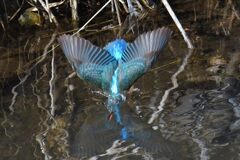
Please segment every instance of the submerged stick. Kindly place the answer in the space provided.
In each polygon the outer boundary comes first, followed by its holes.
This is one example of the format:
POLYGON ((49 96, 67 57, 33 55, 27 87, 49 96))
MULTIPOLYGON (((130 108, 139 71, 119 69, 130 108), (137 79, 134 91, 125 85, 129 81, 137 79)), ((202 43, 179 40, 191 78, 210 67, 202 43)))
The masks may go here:
POLYGON ((193 49, 194 47, 191 42, 187 35, 178 19, 172 9, 167 0, 162 0, 162 2, 166 8, 170 15, 180 31, 184 39, 188 46, 188 48, 193 49))

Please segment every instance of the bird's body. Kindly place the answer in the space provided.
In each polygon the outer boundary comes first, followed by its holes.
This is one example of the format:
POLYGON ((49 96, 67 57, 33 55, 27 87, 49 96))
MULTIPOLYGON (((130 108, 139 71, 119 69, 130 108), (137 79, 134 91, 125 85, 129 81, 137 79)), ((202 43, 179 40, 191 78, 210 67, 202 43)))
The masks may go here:
POLYGON ((64 35, 59 38, 59 41, 64 53, 75 70, 80 78, 97 86, 107 93, 113 97, 118 94, 127 89, 140 77, 149 69, 160 53, 164 47, 171 35, 171 31, 168 29, 163 27, 143 34, 137 37, 133 43, 128 43, 122 39, 117 39, 114 41, 109 43, 102 49, 92 44, 88 41, 84 39, 68 35, 64 35))

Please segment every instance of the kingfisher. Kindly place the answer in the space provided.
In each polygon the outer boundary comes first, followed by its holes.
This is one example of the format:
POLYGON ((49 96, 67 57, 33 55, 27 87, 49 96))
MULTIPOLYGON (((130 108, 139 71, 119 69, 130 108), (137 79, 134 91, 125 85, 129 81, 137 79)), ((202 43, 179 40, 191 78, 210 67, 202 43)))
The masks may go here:
MULTIPOLYGON (((150 69, 152 65, 156 60, 171 36, 172 32, 171 30, 165 27, 161 27, 152 31, 149 31, 140 35, 131 43, 126 42, 124 39, 117 39, 113 41, 108 43, 105 47, 101 48, 96 46, 86 39, 75 36, 69 35, 63 35, 58 38, 61 47, 65 55, 73 68, 81 79, 90 83, 102 89, 105 94, 109 95, 108 102, 108 109, 110 112, 119 112, 119 104, 115 104, 122 100, 120 100, 119 95, 129 88, 134 82, 150 69)), ((119 117, 119 113, 117 113, 115 117, 119 117)))

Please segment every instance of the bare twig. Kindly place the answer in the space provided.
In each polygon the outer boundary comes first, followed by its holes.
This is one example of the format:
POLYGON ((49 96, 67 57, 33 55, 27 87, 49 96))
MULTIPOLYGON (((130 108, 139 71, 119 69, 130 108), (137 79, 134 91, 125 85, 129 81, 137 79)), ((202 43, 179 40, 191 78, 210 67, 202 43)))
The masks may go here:
POLYGON ((111 12, 114 12, 114 0, 111 0, 111 12))
POLYGON ((8 12, 6 6, 5 0, 3 0, 4 9, 5 11, 6 19, 7 23, 9 23, 8 18, 8 12))
POLYGON ((52 21, 52 17, 50 13, 49 3, 48 0, 45 0, 45 2, 46 8, 45 8, 49 16, 49 19, 51 23, 52 21))
POLYGON ((121 21, 119 10, 118 5, 118 1, 116 0, 114 0, 115 7, 117 15, 119 25, 121 26, 122 22, 121 21))
POLYGON ((146 7, 150 9, 153 9, 153 7, 149 6, 148 2, 145 0, 141 0, 141 1, 144 5, 146 7))
POLYGON ((225 27, 224 26, 222 22, 220 22, 220 26, 221 26, 225 36, 231 35, 230 34, 229 30, 225 27))
POLYGON ((3 21, 0 19, 0 23, 4 31, 6 31, 3 21))
MULTIPOLYGON (((50 3, 49 2, 48 6, 50 9, 58 6, 64 3, 65 1, 66 0, 61 0, 63 1, 50 3)), ((38 8, 35 6, 34 6, 35 5, 27 1, 32 7, 33 5, 33 7, 28 8, 27 11, 38 11, 38 8)))
POLYGON ((119 0, 119 1, 122 5, 126 13, 129 13, 128 9, 124 1, 125 0, 119 0))
POLYGON ((137 5, 140 9, 142 12, 144 10, 142 5, 141 4, 138 0, 135 0, 135 1, 137 5))
POLYGON ((167 0, 162 0, 162 2, 166 8, 170 15, 180 31, 184 39, 188 46, 188 48, 189 48, 193 49, 194 47, 191 42, 183 28, 181 24, 177 18, 175 14, 172 9, 167 0))
POLYGON ((48 0, 45 0, 46 4, 41 0, 38 0, 47 13, 48 13, 50 22, 54 21, 52 22, 54 22, 57 27, 58 25, 58 23, 55 17, 51 11, 48 4, 48 0))
POLYGON ((72 16, 72 20, 76 22, 77 21, 79 20, 78 14, 77 11, 78 11, 77 4, 77 0, 70 0, 70 4, 72 16))
POLYGON ((78 31, 73 34, 74 35, 78 33, 82 30, 86 28, 85 27, 93 20, 91 19, 95 18, 107 5, 112 1, 110 0, 104 4, 91 18, 81 27, 78 31))
POLYGON ((234 5, 232 3, 232 9, 234 13, 238 20, 240 20, 240 17, 237 10, 236 10, 234 5))
POLYGON ((180 59, 178 59, 176 60, 164 65, 151 69, 150 72, 153 71, 155 71, 169 66, 180 62, 180 59))
POLYGON ((21 5, 15 13, 13 14, 9 20, 10 21, 15 17, 20 10, 21 10, 24 3, 24 1, 22 1, 21 5))

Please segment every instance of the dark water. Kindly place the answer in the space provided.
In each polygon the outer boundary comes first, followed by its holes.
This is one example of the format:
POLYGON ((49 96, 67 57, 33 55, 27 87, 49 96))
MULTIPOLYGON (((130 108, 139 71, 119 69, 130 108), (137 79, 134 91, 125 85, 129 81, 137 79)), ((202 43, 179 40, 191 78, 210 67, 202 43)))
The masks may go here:
MULTIPOLYGON (((1 125, 0 151, 2 159, 74 159, 158 159, 165 160, 170 159, 179 160, 186 159, 217 160, 240 159, 239 131, 240 127, 240 83, 239 79, 240 49, 239 20, 234 21, 229 35, 226 35, 226 24, 221 25, 224 18, 209 19, 201 17, 192 24, 183 17, 183 26, 191 29, 189 33, 197 49, 189 51, 180 34, 170 19, 154 15, 151 18, 147 17, 145 23, 141 22, 135 26, 135 33, 130 32, 124 35, 127 39, 132 40, 140 33, 164 25, 170 26, 174 33, 168 46, 152 69, 137 81, 132 92, 126 95, 127 99, 122 105, 121 109, 124 125, 134 136, 126 140, 122 140, 121 135, 122 127, 112 121, 107 120, 108 112, 105 106, 106 98, 102 95, 100 90, 81 80, 75 75, 70 76, 73 71, 57 44, 56 38, 62 33, 52 30, 48 30, 18 33, 9 33, 2 36, 0 49, 1 101, 0 121, 1 125)), ((101 46, 115 37, 119 30, 115 28, 100 32, 95 32, 96 26, 84 32, 82 36, 101 46)), ((232 14, 227 14, 226 19, 232 14)))

